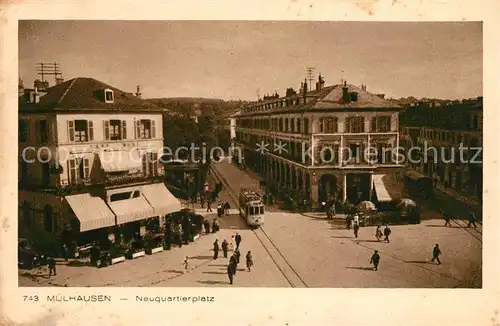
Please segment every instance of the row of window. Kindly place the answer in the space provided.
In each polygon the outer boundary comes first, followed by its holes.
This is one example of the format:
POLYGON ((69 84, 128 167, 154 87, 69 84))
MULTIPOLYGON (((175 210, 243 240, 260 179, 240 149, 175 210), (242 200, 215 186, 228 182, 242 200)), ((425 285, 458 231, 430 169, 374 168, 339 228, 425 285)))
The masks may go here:
MULTIPOLYGON (((273 118, 269 119, 249 119, 237 120, 237 125, 241 127, 267 130, 290 133, 309 133, 309 119, 293 118, 273 118)), ((345 133, 361 133, 365 132, 365 118, 361 116, 357 117, 347 117, 345 121, 345 133)), ((371 119, 371 132, 391 132, 391 116, 378 116, 371 119)), ((338 133, 338 117, 329 117, 327 118, 320 118, 318 121, 318 133, 338 133)))
MULTIPOLYGON (((103 128, 104 140, 146 139, 152 139, 156 138, 156 126, 154 120, 144 119, 135 121, 133 137, 127 133, 127 122, 124 120, 109 120, 103 121, 103 128)), ((94 140, 94 122, 91 120, 71 120, 67 121, 68 137, 69 142, 88 142, 94 140)), ((51 129, 47 120, 37 120, 35 124, 36 141, 40 143, 44 143, 49 141, 49 139, 53 139, 51 129)), ((19 122, 19 142, 25 142, 28 140, 29 130, 29 120, 20 119, 19 122)))
POLYGON ((433 140, 448 142, 457 144, 461 143, 466 144, 470 144, 470 146, 480 146, 480 141, 478 137, 471 137, 470 135, 464 134, 460 132, 448 131, 441 130, 421 129, 421 137, 426 139, 433 140))
POLYGON ((245 108, 243 112, 257 112, 271 109, 291 106, 303 104, 305 104, 307 100, 303 98, 299 97, 295 98, 287 98, 268 103, 264 103, 260 104, 250 107, 245 108))

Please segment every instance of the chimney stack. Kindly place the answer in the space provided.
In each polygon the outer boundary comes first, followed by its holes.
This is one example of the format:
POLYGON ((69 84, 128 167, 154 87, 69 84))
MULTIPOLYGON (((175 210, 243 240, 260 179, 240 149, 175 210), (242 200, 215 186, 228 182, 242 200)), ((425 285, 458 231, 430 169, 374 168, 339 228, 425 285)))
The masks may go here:
POLYGON ((140 91, 140 85, 137 85, 137 91, 135 95, 139 98, 142 98, 142 93, 140 91))
POLYGON ((351 97, 348 91, 348 89, 346 81, 345 80, 342 89, 343 93, 342 94, 342 98, 343 102, 348 103, 351 101, 351 97))

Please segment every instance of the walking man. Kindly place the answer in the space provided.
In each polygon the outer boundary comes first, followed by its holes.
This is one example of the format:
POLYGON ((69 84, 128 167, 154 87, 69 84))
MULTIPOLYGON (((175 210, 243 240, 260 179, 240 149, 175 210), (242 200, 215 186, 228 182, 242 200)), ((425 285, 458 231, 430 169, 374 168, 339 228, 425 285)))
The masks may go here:
POLYGON ((468 221, 468 228, 472 227, 471 226, 471 223, 476 229, 475 216, 474 212, 471 211, 469 214, 468 219, 469 223, 468 221))
POLYGON ((442 214, 445 221, 445 225, 443 226, 447 227, 445 226, 450 226, 451 228, 451 224, 450 222, 451 218, 450 215, 449 215, 443 211, 442 210, 442 214))
POLYGON ((249 250, 246 256, 246 265, 249 273, 251 270, 252 265, 253 267, 253 259, 251 254, 251 250, 250 252, 249 250))
POLYGON ((235 274, 236 268, 236 263, 235 265, 234 261, 230 261, 227 267, 227 272, 231 286, 233 283, 233 279, 235 274))
POLYGON ((236 245, 236 249, 238 249, 242 239, 240 234, 238 233, 236 233, 235 239, 236 245))
POLYGON ((373 264, 374 268, 375 272, 376 270, 377 272, 380 259, 380 255, 378 254, 378 250, 375 250, 374 253, 371 258, 370 263, 371 264, 373 264))
POLYGON ((435 247, 433 249, 433 259, 432 257, 431 262, 437 261, 437 264, 441 264, 439 257, 439 256, 441 253, 440 249, 438 244, 435 244, 435 247))
POLYGON ((390 242, 389 237, 391 233, 391 229, 386 224, 384 231, 384 241, 390 242))
POLYGON ((214 256, 214 260, 216 260, 218 258, 219 246, 217 238, 213 244, 214 256))
POLYGON ((355 221, 353 228, 355 238, 359 237, 358 236, 358 232, 360 227, 358 222, 357 224, 355 221))
POLYGON ((211 205, 211 199, 207 196, 206 200, 207 206, 207 212, 212 212, 211 205))
POLYGON ((189 266, 189 260, 188 256, 186 256, 184 262, 183 261, 184 267, 184 272, 185 274, 188 270, 189 266))
POLYGON ((224 239, 221 246, 222 248, 223 254, 225 259, 226 257, 227 259, 228 247, 228 242, 224 239))
POLYGON ((47 261, 49 270, 49 279, 52 275, 52 271, 55 277, 56 275, 56 264, 55 260, 51 257, 48 257, 47 261))
POLYGON ((236 266, 238 263, 239 265, 240 260, 240 256, 241 256, 239 249, 237 248, 234 253, 236 266))
POLYGON ((63 253, 65 262, 69 262, 68 261, 69 250, 67 244, 63 244, 63 253))

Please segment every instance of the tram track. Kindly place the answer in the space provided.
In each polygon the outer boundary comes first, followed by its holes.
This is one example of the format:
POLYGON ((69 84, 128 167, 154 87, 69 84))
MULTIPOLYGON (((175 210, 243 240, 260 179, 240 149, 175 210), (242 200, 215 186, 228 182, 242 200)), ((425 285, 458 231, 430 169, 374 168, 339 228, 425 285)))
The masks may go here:
MULTIPOLYGON (((306 288, 308 287, 306 283, 288 261, 283 254, 262 227, 260 227, 252 230, 256 237, 277 267, 280 272, 290 285, 292 288, 306 288), (282 263, 278 262, 282 260, 282 263)), ((224 184, 229 196, 238 209, 239 210, 238 194, 233 187, 216 167, 212 165, 210 169, 215 177, 217 179, 224 184)))

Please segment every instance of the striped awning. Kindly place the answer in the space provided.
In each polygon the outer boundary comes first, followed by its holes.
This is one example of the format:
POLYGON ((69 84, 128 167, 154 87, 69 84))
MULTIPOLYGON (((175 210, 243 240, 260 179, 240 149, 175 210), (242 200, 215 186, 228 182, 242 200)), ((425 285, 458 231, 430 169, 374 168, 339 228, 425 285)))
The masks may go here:
POLYGON ((68 196, 65 196, 65 199, 80 223, 80 232, 82 232, 107 227, 116 226, 116 221, 115 216, 101 197, 93 197, 88 193, 80 194, 68 196))
POLYGON ((373 185, 376 193, 377 199, 380 202, 385 202, 390 201, 393 199, 389 193, 387 189, 383 180, 384 175, 373 175, 373 185))
POLYGON ((153 208, 156 217, 157 216, 166 215, 175 212, 180 211, 182 208, 180 201, 169 191, 163 183, 157 183, 143 186, 142 191, 144 196, 148 202, 153 208))
POLYGON ((109 205, 111 209, 116 216, 116 224, 122 224, 141 220, 156 216, 152 207, 141 194, 139 197, 109 202, 109 205))

